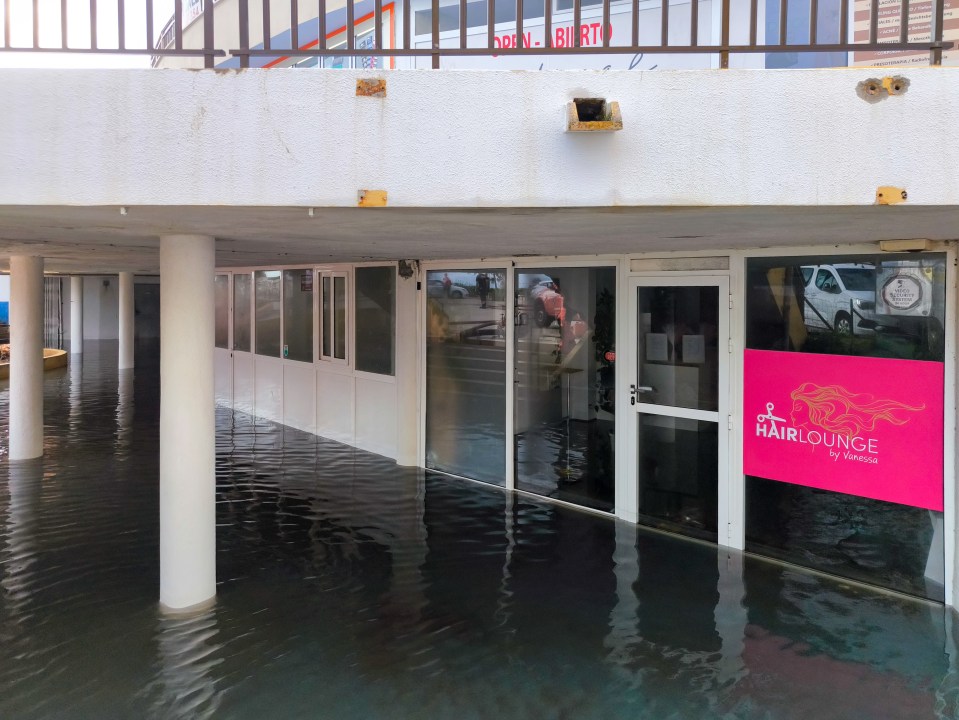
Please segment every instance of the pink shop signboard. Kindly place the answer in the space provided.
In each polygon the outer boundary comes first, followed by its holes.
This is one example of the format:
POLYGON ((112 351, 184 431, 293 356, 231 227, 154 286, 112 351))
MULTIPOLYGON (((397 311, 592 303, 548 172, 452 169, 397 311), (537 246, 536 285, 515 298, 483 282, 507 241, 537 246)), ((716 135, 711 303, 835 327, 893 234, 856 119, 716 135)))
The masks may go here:
POLYGON ((744 471, 748 475, 938 511, 943 511, 943 364, 932 362, 771 351, 746 350, 744 400, 744 471))

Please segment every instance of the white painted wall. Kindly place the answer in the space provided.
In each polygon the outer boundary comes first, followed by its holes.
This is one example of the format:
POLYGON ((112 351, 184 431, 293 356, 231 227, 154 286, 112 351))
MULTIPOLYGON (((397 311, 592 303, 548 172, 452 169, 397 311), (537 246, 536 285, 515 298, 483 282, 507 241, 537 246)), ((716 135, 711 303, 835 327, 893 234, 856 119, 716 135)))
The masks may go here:
POLYGON ((912 68, 897 70, 911 81, 907 93, 871 104, 856 96, 857 82, 884 74, 878 69, 804 70, 541 72, 449 71, 389 73, 386 99, 355 98, 355 79, 370 75, 361 71, 313 72, 286 70, 211 73, 141 70, 117 71, 0 70, 6 112, 0 114, 0 136, 18 138, 0 147, 0 204, 356 206, 359 188, 386 189, 391 207, 802 205, 872 205, 879 184, 907 187, 910 205, 959 205, 959 145, 948 141, 948 128, 959 126, 959 68, 912 68), (571 98, 585 95, 620 101, 625 129, 613 134, 564 133, 564 107, 571 98), (317 174, 317 168, 337 168, 335 173, 317 174))
POLYGON ((118 338, 119 308, 118 276, 91 276, 85 278, 84 285, 83 319, 85 339, 94 340, 110 340, 118 338))

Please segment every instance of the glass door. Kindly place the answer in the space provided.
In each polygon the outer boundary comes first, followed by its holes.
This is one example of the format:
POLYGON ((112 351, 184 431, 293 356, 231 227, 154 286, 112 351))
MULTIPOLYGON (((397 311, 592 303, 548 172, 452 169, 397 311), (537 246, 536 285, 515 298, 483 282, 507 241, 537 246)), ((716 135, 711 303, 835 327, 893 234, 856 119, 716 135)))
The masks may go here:
POLYGON ((514 287, 514 456, 515 482, 518 489, 605 511, 613 511, 615 504, 614 444, 615 432, 615 330, 616 268, 612 266, 569 267, 565 266, 516 269, 514 287))
POLYGON ((468 269, 430 270, 426 274, 426 388, 425 463, 428 468, 502 486, 506 485, 506 326, 505 269, 472 268, 468 269))
POLYGON ((640 522, 667 530, 714 541, 718 540, 718 529, 728 524, 728 511, 719 498, 728 496, 727 482, 728 428, 729 300, 728 277, 665 278, 652 277, 632 279, 630 291, 631 346, 636 348, 636 360, 630 387, 630 404, 635 413, 636 457, 634 467, 638 491, 638 513, 640 522))

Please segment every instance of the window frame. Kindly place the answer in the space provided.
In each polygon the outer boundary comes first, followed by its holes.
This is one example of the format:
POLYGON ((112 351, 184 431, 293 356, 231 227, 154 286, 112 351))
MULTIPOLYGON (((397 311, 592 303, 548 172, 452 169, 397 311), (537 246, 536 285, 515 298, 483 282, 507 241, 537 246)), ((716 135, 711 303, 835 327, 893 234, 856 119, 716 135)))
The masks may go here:
POLYGON ((315 270, 315 294, 318 307, 316 327, 317 331, 315 356, 320 362, 352 368, 352 343, 353 339, 351 329, 353 310, 350 298, 353 283, 351 281, 352 267, 348 268, 319 268, 315 270), (342 278, 344 282, 344 305, 343 322, 344 358, 336 357, 336 292, 335 287, 337 278, 342 278), (324 307, 324 282, 327 278, 329 281, 331 302, 329 308, 324 307), (325 352, 324 343, 327 339, 327 330, 331 332, 329 339, 329 353, 325 352))

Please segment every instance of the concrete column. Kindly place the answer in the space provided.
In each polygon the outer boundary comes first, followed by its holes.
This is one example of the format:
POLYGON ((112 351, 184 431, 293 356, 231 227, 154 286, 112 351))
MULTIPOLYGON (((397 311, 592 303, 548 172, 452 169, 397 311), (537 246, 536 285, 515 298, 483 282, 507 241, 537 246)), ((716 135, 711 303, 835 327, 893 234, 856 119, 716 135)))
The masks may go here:
POLYGON ((11 281, 10 310, 10 383, 9 392, 10 460, 19 460, 40 457, 43 451, 43 257, 15 256, 10 259, 11 281))
POLYGON ((419 447, 419 345, 421 341, 418 330, 419 307, 416 287, 418 275, 407 279, 397 276, 395 338, 395 365, 397 401, 396 405, 397 449, 396 462, 402 466, 420 466, 419 447))
POLYGON ((119 272, 119 324, 118 328, 119 350, 118 367, 121 370, 134 368, 134 275, 130 272, 119 272))
POLYGON ((78 355, 83 353, 83 304, 84 278, 81 276, 71 276, 70 293, 70 305, 71 309, 70 322, 70 333, 71 337, 70 350, 71 355, 78 355))
POLYGON ((160 237, 161 306, 160 513, 160 600, 162 608, 172 611, 194 611, 207 607, 215 597, 215 441, 214 384, 214 237, 194 235, 169 235, 160 237))

